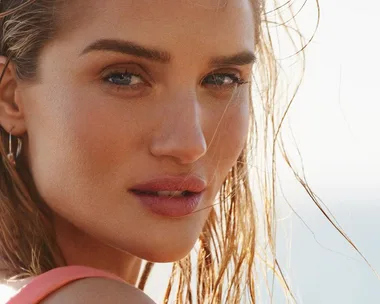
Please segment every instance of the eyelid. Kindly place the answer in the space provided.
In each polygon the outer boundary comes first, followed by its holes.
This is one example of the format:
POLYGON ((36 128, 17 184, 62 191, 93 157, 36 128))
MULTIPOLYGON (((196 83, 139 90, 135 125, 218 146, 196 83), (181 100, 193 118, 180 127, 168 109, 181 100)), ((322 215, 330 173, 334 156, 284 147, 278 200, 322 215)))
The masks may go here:
POLYGON ((141 64, 132 63, 114 64, 106 67, 100 72, 100 76, 102 79, 113 72, 128 73, 134 74, 137 76, 141 77, 141 78, 144 82, 153 83, 154 83, 153 79, 152 78, 143 66, 139 65, 141 64))
POLYGON ((233 75, 238 78, 242 80, 243 82, 247 82, 246 78, 242 75, 244 74, 240 69, 232 68, 221 68, 223 69, 218 69, 211 72, 206 75, 201 79, 200 84, 202 84, 205 79, 213 75, 217 75, 221 74, 226 75, 233 75))
POLYGON ((225 67, 227 68, 222 68, 214 70, 209 73, 202 78, 202 80, 207 77, 211 75, 226 74, 232 74, 240 78, 244 77, 242 75, 244 74, 242 70, 234 68, 229 68, 225 67))

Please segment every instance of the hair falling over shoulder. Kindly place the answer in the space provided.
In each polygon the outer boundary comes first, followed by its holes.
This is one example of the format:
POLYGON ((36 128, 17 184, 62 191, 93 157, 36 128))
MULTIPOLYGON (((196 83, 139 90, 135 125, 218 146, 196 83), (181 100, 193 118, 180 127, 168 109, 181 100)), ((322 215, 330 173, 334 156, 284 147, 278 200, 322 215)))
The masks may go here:
MULTIPOLYGON (((291 301, 294 297, 277 260, 275 238, 276 167, 277 155, 280 154, 308 194, 330 221, 353 246, 351 241, 326 214, 316 196, 302 177, 297 172, 287 156, 281 134, 281 127, 302 81, 302 74, 290 98, 283 103, 279 91, 281 84, 280 78, 281 66, 276 54, 277 37, 272 34, 279 28, 283 30, 284 36, 295 49, 294 57, 300 64, 303 71, 304 49, 312 39, 314 33, 307 39, 299 32, 295 18, 299 12, 294 12, 296 1, 288 1, 282 4, 274 0, 251 0, 256 16, 256 48, 257 64, 253 73, 255 88, 251 89, 250 126, 251 131, 244 150, 226 178, 194 251, 186 258, 174 264, 165 296, 164 303, 200 303, 257 303, 257 264, 263 262, 273 275, 277 277, 291 301), (269 256, 259 250, 257 204, 263 205, 262 219, 265 230, 265 243, 269 249, 269 256), (254 162, 264 169, 255 171, 254 162), (253 89, 257 89, 259 96, 253 94, 253 89), (252 190, 253 183, 259 193, 252 190)), ((25 277, 38 275, 66 263, 56 243, 49 208, 40 200, 27 165, 19 160, 14 168, 7 158, 9 134, 0 127, 1 144, 0 181, 0 257, 9 277, 25 277)), ((64 3, 58 0, 1 0, 0 5, 0 55, 13 62, 19 79, 30 79, 35 78, 38 54, 44 45, 57 31, 59 10, 52 9, 64 3)), ((154 264, 147 263, 140 279, 139 288, 143 290, 154 264)), ((317 28, 319 20, 319 2, 315 0, 315 6, 318 13, 317 28)))

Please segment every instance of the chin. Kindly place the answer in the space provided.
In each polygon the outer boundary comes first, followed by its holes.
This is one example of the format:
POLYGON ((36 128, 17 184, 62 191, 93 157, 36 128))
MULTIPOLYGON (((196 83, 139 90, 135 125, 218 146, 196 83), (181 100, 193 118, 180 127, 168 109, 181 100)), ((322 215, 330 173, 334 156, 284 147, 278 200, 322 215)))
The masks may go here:
POLYGON ((173 252, 165 254, 154 254, 150 255, 144 259, 150 262, 157 263, 169 263, 178 261, 186 257, 191 251, 192 250, 190 250, 181 253, 173 254, 173 252))
POLYGON ((173 262, 178 261, 184 258, 190 253, 193 248, 194 244, 189 244, 187 247, 186 244, 181 244, 184 246, 178 246, 178 244, 174 246, 167 246, 159 248, 152 248, 149 250, 144 250, 137 252, 129 252, 134 255, 144 260, 155 263, 169 263, 173 262))

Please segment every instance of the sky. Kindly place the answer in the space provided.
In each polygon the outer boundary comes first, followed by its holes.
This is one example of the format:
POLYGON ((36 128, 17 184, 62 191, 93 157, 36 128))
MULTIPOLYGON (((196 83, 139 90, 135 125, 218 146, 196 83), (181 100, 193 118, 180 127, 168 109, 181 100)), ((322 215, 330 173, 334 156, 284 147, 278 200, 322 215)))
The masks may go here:
MULTIPOLYGON (((306 52, 306 72, 304 82, 292 108, 286 130, 290 126, 302 155, 308 182, 332 212, 344 230, 370 262, 376 271, 380 271, 379 255, 380 251, 379 225, 380 211, 380 139, 378 134, 380 129, 380 100, 378 71, 380 70, 378 23, 380 4, 374 0, 320 0, 321 12, 320 26, 316 36, 306 52)), ((324 303, 366 304, 379 302, 380 291, 380 282, 363 260, 327 222, 315 206, 290 178, 285 178, 282 184, 288 200, 313 232, 309 231, 296 215, 284 204, 281 208, 278 239, 279 259, 283 262, 299 303, 315 304, 324 303)), ((299 22, 299 27, 311 28, 314 23, 314 1, 309 0, 299 22)), ((274 303, 286 303, 279 296, 274 299, 274 303)))
MULTIPOLYGON (((380 70, 380 47, 377 22, 380 5, 376 0, 321 0, 321 21, 317 35, 307 51, 307 66, 305 80, 290 116, 291 126, 302 155, 308 180, 314 190, 332 211, 344 230, 352 239, 376 270, 380 271, 379 253, 380 254, 379 224, 380 212, 380 139, 378 135, 380 128, 380 100, 378 71, 380 70)), ((280 223, 279 243, 283 244, 280 248, 282 259, 290 261, 288 267, 289 275, 298 295, 299 303, 315 304, 320 303, 378 303, 380 282, 363 260, 324 219, 312 203, 289 182, 283 188, 289 187, 288 195, 298 213, 311 228, 320 244, 313 237, 293 212, 285 211, 287 218, 280 223), (284 234, 291 238, 291 243, 285 239, 284 234)), ((301 27, 312 20, 306 12, 300 24, 301 27)), ((281 299, 274 303, 284 303, 281 299)))
MULTIPOLYGON (((380 127, 380 95, 378 89, 380 62, 380 44, 378 40, 377 23, 380 6, 375 0, 354 1, 350 0, 321 0, 321 21, 317 35, 307 52, 307 66, 305 80, 290 116, 292 128, 303 155, 308 174, 318 187, 331 191, 338 190, 337 196, 341 197, 343 189, 354 188, 360 197, 379 198, 380 180, 377 176, 380 168, 380 142, 378 134, 380 127)), ((303 22, 311 22, 306 13, 303 22)))

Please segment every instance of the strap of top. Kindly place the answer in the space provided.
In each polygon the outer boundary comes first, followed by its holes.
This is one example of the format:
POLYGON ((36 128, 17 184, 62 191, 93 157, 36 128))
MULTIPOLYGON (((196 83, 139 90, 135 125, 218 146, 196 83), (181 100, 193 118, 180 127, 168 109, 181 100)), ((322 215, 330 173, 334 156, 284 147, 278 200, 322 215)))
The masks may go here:
POLYGON ((84 266, 66 266, 53 269, 36 277, 7 302, 7 304, 15 304, 38 303, 55 291, 73 281, 85 278, 94 277, 99 277, 108 278, 123 282, 126 282, 119 277, 108 272, 84 266))

